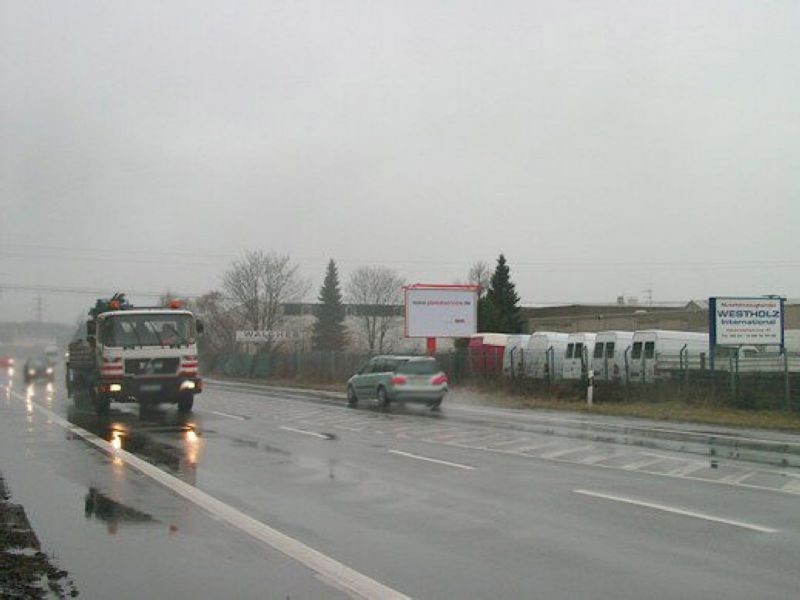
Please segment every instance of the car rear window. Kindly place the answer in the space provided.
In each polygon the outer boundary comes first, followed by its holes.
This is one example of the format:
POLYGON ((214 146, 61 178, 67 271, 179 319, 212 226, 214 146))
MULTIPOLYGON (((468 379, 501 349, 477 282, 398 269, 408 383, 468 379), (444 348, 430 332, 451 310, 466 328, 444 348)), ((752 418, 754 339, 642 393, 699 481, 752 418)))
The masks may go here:
POLYGON ((441 372, 441 367, 435 360, 428 360, 426 361, 410 361, 402 363, 398 368, 396 372, 410 375, 432 375, 441 372))

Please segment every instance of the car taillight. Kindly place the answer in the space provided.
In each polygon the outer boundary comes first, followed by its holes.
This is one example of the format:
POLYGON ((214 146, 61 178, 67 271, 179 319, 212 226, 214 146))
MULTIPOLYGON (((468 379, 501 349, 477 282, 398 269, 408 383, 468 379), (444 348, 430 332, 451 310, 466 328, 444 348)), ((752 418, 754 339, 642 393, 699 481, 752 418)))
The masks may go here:
POLYGON ((448 379, 446 375, 445 374, 441 374, 441 375, 436 376, 431 379, 431 384, 436 385, 440 385, 448 383, 448 379))
POLYGON ((394 385, 402 385, 406 383, 407 381, 406 377, 401 375, 396 375, 391 378, 391 383, 394 385))

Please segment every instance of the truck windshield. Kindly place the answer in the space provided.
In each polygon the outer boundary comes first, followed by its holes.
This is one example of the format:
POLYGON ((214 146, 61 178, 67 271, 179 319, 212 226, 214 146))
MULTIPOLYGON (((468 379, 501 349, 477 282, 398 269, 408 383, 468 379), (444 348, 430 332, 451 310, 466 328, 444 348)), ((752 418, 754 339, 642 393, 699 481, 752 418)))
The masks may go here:
POLYGON ((117 315, 104 319, 101 332, 102 342, 105 346, 118 347, 157 346, 181 346, 195 343, 194 320, 189 314, 133 314, 131 315, 117 315))

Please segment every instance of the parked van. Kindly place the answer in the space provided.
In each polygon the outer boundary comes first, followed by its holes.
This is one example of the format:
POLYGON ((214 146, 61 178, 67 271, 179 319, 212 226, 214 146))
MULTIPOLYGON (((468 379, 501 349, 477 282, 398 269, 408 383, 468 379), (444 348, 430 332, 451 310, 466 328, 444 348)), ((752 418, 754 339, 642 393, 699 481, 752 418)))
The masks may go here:
POLYGON ((477 375, 498 375, 502 373, 504 352, 509 335, 496 333, 479 333, 472 336, 469 343, 469 352, 471 373, 477 375))
POLYGON ((682 349, 689 362, 689 369, 708 369, 709 336, 707 333, 663 330, 642 330, 634 333, 629 356, 629 378, 631 382, 640 382, 644 383, 667 376, 665 369, 659 369, 657 363, 667 364, 678 368, 682 349))
POLYGON ((524 365, 526 358, 527 346, 531 336, 524 334, 516 334, 508 336, 503 356, 503 374, 508 377, 520 377, 524 376, 524 365))
POLYGON ((535 379, 550 379, 554 380, 561 379, 564 353, 567 345, 568 334, 564 333, 542 331, 532 334, 528 342, 525 358, 525 366, 526 376, 535 379))
POLYGON ((634 333, 630 331, 604 331, 597 334, 591 361, 591 368, 594 372, 595 381, 625 381, 625 369, 626 349, 631 347, 634 333))
POLYGON ((578 380, 585 376, 588 372, 590 359, 593 355, 596 333, 577 332, 569 334, 566 348, 564 353, 563 374, 563 378, 569 380, 578 380))

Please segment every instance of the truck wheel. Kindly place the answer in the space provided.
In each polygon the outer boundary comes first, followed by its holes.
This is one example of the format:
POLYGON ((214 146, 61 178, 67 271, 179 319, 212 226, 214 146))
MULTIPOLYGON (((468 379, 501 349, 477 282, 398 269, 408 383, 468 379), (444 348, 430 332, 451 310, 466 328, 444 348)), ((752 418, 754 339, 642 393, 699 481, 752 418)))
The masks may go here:
POLYGON ((101 416, 109 414, 110 409, 110 398, 106 397, 98 396, 94 396, 93 402, 96 414, 101 416))
POLYGON ((358 404, 358 399, 355 393, 354 389, 351 384, 347 389, 347 403, 349 407, 356 407, 358 404))
POLYGON ((194 399, 193 395, 185 395, 178 398, 178 411, 182 413, 187 413, 191 411, 193 407, 193 403, 194 399))
POLYGON ((389 408, 390 402, 386 390, 383 386, 379 386, 377 390, 377 400, 379 408, 384 410, 389 408))

